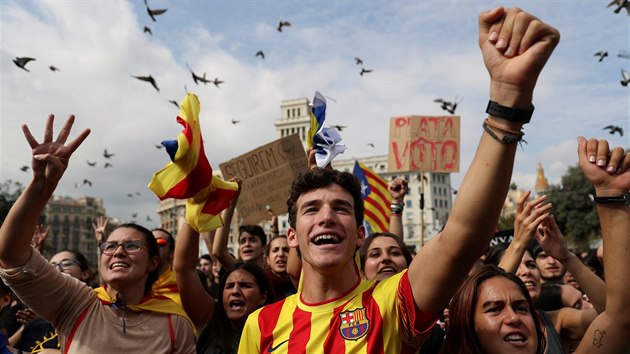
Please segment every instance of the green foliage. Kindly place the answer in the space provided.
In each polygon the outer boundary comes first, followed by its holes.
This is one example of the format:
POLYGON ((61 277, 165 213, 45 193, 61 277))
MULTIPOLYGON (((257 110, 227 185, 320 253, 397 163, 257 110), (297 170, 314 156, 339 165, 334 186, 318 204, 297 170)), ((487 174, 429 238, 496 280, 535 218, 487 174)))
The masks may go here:
POLYGON ((13 182, 12 180, 8 180, 0 183, 0 226, 4 221, 8 212, 23 190, 23 186, 18 182, 13 182))
POLYGON ((552 212, 560 229, 566 237, 568 244, 580 250, 587 250, 589 246, 589 240, 597 238, 600 232, 599 221, 596 211, 595 205, 592 199, 595 193, 594 188, 586 178, 577 164, 569 168, 566 174, 562 176, 561 185, 551 185, 548 194, 548 201, 553 204, 552 212))

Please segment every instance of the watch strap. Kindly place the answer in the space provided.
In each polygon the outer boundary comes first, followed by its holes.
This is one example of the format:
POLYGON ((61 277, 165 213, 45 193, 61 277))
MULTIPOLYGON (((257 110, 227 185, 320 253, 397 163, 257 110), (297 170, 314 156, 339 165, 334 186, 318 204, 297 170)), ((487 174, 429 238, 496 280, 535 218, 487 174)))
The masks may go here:
POLYGON ((489 115, 497 117, 506 119, 510 121, 519 122, 526 124, 530 122, 534 109, 533 105, 528 109, 522 109, 507 107, 500 104, 494 101, 489 100, 488 105, 486 111, 489 115))
POLYGON ((630 193, 627 193, 622 195, 616 196, 606 196, 608 197, 600 196, 594 196, 594 200, 596 203, 603 204, 619 203, 623 203, 627 205, 630 203, 630 193))

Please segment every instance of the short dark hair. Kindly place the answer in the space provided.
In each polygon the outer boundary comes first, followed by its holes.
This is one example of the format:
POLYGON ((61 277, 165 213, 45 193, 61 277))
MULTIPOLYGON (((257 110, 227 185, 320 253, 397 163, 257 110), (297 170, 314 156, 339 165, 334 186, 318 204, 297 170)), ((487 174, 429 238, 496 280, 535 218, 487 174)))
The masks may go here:
POLYGON ((364 207, 360 183, 355 176, 350 173, 324 168, 315 168, 300 174, 292 183, 290 196, 287 203, 289 214, 288 222, 291 227, 295 229, 297 216, 297 201, 301 195, 313 190, 326 187, 332 184, 336 184, 340 186, 352 196, 354 203, 354 207, 355 219, 358 226, 362 225, 364 214, 364 207))
POLYGON ((536 308, 546 311, 553 311, 558 310, 563 307, 562 300, 562 285, 555 283, 551 283, 548 282, 541 284, 541 288, 540 293, 535 302, 536 308))
POLYGON ((202 259, 204 259, 212 263, 212 257, 208 254, 204 254, 199 257, 199 262, 202 259))
MULTIPOLYGON (((112 232, 118 229, 123 228, 130 228, 135 230, 139 232, 144 236, 144 240, 147 244, 148 254, 150 259, 155 256, 159 258, 159 246, 152 232, 148 229, 140 225, 133 223, 125 223, 116 227, 112 232)), ((145 285, 144 294, 146 295, 150 292, 152 287, 155 282, 159 277, 159 264, 154 271, 149 274, 145 285)), ((111 232, 107 237, 109 238, 111 232)))
POLYGON ((173 251, 175 247, 175 242, 174 238, 170 232, 162 228, 155 228, 150 231, 159 231, 164 233, 167 235, 167 239, 170 251, 173 251))
POLYGON ((266 235, 263 228, 258 225, 252 224, 250 225, 241 225, 239 228, 239 242, 238 242, 240 245, 240 235, 244 232, 246 232, 252 235, 256 236, 260 239, 262 246, 266 246, 266 235))

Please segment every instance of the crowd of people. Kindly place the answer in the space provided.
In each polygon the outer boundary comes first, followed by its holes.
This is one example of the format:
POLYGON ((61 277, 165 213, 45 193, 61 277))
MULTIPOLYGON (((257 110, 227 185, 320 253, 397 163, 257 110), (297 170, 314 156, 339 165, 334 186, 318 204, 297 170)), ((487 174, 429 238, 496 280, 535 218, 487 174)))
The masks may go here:
POLYGON ((556 29, 521 9, 501 7, 479 14, 479 45, 490 80, 490 101, 476 153, 460 187, 448 221, 442 231, 413 255, 405 244, 401 214, 408 188, 406 180, 396 178, 388 183, 393 207, 388 231, 368 235, 363 222, 364 209, 360 184, 351 173, 316 167, 313 149, 307 155, 309 170, 295 178, 288 201, 289 226, 285 234, 279 234, 277 215, 268 208, 271 236, 259 225, 240 225, 237 230, 229 230, 239 193, 222 213, 224 228, 200 233, 184 221, 175 239, 166 229, 150 230, 130 222, 108 231, 105 217, 94 222, 99 259, 97 284, 86 284, 92 273, 83 254, 67 249, 45 260, 41 246, 50 230, 37 224, 39 216, 67 168, 71 156, 91 132, 87 128, 69 141, 74 116, 70 116, 55 139, 53 135, 54 116, 49 116, 41 143, 25 125, 22 130, 31 148, 33 178, 9 212, 0 230, 0 353, 116 353, 424 353, 429 354, 480 353, 630 353, 630 209, 625 203, 630 187, 630 154, 604 140, 578 138, 577 157, 582 171, 596 191, 594 199, 601 226, 602 248, 599 260, 592 253, 583 258, 571 252, 553 216, 553 206, 542 196, 523 195, 517 204, 513 241, 489 247, 508 189, 518 143, 523 139, 522 127, 532 119, 534 89, 538 77, 561 37, 556 29), (231 231, 238 242, 238 254, 232 255, 227 248, 231 231), (204 239, 208 253, 198 258, 200 239, 204 239))

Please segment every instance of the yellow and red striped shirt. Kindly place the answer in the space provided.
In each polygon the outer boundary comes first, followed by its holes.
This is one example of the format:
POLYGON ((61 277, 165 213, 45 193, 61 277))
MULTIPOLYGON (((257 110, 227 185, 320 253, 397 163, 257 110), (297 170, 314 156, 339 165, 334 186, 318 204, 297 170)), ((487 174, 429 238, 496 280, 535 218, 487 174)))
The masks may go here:
POLYGON ((439 314, 422 313, 415 304, 406 270, 381 282, 362 280, 345 295, 322 303, 310 304, 303 302, 299 293, 257 310, 249 316, 242 334, 238 354, 267 353, 279 354, 293 353, 415 353, 431 330, 439 314))

